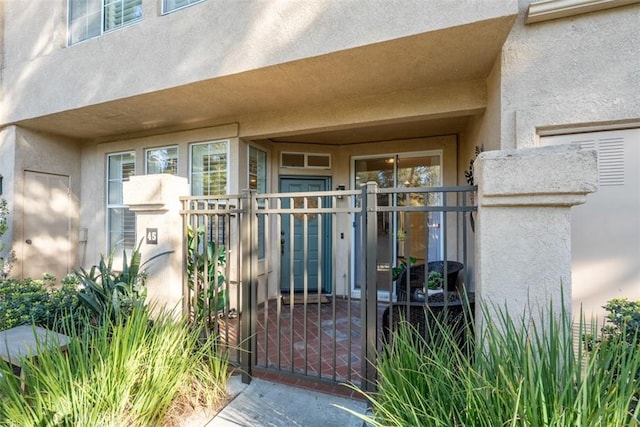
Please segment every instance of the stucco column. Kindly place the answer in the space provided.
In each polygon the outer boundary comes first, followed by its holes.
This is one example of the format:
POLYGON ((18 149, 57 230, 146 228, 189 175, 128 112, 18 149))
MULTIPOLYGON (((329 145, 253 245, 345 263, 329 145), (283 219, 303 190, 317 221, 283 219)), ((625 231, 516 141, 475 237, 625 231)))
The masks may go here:
POLYGON ((129 181, 123 183, 123 201, 136 215, 136 231, 138 240, 142 238, 143 242, 141 247, 142 263, 163 252, 173 251, 156 259, 145 266, 148 272, 147 287, 148 291, 147 302, 171 310, 175 309, 178 314, 181 309, 182 287, 183 239, 183 228, 180 213, 181 206, 179 197, 190 194, 187 179, 166 174, 132 176, 129 181))
MULTIPOLYGON (((559 146, 554 147, 486 152, 479 155, 474 164, 474 171, 478 188, 478 216, 476 226, 476 298, 488 305, 490 314, 505 307, 513 318, 524 315, 527 321, 535 321, 542 312, 547 312, 552 300, 555 314, 560 312, 562 296, 569 315, 571 311, 571 240, 570 207, 586 202, 586 195, 596 190, 597 171, 595 151, 579 151, 577 147, 559 146)), ((477 310, 478 324, 481 324, 481 310, 477 310)))

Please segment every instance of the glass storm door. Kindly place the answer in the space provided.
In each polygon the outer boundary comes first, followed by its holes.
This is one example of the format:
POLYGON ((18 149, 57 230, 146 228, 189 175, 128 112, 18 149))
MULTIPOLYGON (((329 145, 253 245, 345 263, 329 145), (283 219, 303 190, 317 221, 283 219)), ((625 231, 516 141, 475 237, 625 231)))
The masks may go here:
MULTIPOLYGON (((377 218, 378 223, 377 252, 378 291, 389 292, 391 285, 389 270, 403 260, 413 256, 417 263, 442 259, 442 244, 441 213, 413 212, 409 214, 402 212, 379 212, 377 218)), ((355 188, 368 182, 376 182, 379 188, 409 188, 436 187, 442 185, 441 152, 394 155, 354 159, 355 188)), ((410 194, 379 194, 377 202, 379 206, 416 206, 437 205, 441 203, 441 194, 410 194)), ((361 282, 357 276, 363 272, 356 268, 355 273, 354 287, 357 292, 361 282)), ((360 249, 357 244, 353 255, 358 256, 360 249)))

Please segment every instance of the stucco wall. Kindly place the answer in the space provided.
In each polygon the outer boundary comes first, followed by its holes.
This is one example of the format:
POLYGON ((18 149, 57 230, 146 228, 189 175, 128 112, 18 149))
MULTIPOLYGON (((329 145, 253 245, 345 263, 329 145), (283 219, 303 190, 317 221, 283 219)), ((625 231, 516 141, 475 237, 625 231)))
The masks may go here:
POLYGON ((11 127, 3 131, 9 137, 2 142, 11 145, 12 133, 14 138, 15 150, 13 176, 7 184, 12 187, 14 196, 19 195, 19 197, 13 197, 12 248, 16 253, 17 260, 11 275, 20 275, 22 271, 22 262, 27 262, 23 257, 24 242, 23 229, 24 214, 29 208, 24 199, 24 179, 25 171, 29 171, 68 176, 70 188, 71 215, 70 220, 70 234, 69 238, 73 249, 71 254, 72 266, 76 265, 77 253, 75 248, 78 240, 78 234, 81 186, 80 171, 80 147, 77 141, 70 140, 50 135, 45 135, 20 128, 11 127))
POLYGON ((529 1, 520 0, 521 13, 504 46, 502 57, 502 105, 501 148, 531 147, 537 145, 537 130, 573 128, 640 122, 640 63, 638 59, 640 8, 638 4, 538 23, 525 25, 524 17, 529 1))
POLYGON ((307 2, 288 1, 276 2, 224 0, 208 1, 162 16, 159 0, 143 0, 143 21, 66 48, 66 1, 13 0, 5 3, 5 18, 8 23, 5 36, 6 53, 3 74, 3 89, 9 110, 3 114, 7 122, 189 83, 233 74, 346 49, 512 14, 515 0, 486 0, 482 2, 437 0, 432 1, 404 0, 365 2, 338 2, 330 0, 307 2), (24 28, 38 28, 38 31, 25 31, 24 28))

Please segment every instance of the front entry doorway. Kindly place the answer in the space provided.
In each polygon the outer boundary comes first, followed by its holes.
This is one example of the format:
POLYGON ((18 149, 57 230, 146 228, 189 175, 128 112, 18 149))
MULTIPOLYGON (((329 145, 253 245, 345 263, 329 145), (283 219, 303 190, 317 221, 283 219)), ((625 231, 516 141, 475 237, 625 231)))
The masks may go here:
MULTIPOLYGON (((425 211, 412 213, 399 211, 379 212, 377 218, 378 225, 377 254, 377 289, 384 295, 389 295, 393 284, 391 280, 390 270, 402 262, 411 262, 417 265, 443 259, 442 212, 429 212, 425 211)), ((438 149, 434 151, 381 155, 354 158, 352 166, 355 188, 368 182, 375 182, 380 189, 392 188, 405 189, 443 186, 442 152, 438 149)), ((378 194, 377 199, 378 206, 394 207, 424 207, 442 206, 442 193, 423 193, 378 194)), ((361 257, 360 253, 362 249, 356 245, 354 253, 354 270, 355 278, 352 289, 355 295, 359 295, 362 271, 356 263, 361 257)))
MULTIPOLYGON (((305 217, 283 215, 281 225, 280 245, 281 251, 281 275, 280 288, 283 293, 289 293, 293 284, 293 292, 304 292, 306 283, 306 291, 317 293, 319 288, 324 293, 330 293, 332 288, 331 283, 332 272, 331 267, 332 224, 330 215, 322 214, 310 214, 305 217)), ((284 176, 280 178, 280 192, 287 193, 309 192, 314 193, 328 191, 331 187, 330 177, 284 176)), ((308 206, 317 204, 318 197, 305 199, 308 206)), ((289 208, 292 200, 284 198, 282 202, 282 208, 289 208)), ((294 197, 293 201, 294 205, 305 203, 302 197, 294 197)), ((328 207, 331 198, 321 197, 323 207, 328 207)))
POLYGON ((24 227, 24 246, 23 258, 28 261, 22 262, 22 277, 40 278, 45 273, 51 274, 60 280, 70 271, 71 265, 70 225, 71 221, 71 206, 68 176, 29 171, 25 171, 25 200, 24 227))

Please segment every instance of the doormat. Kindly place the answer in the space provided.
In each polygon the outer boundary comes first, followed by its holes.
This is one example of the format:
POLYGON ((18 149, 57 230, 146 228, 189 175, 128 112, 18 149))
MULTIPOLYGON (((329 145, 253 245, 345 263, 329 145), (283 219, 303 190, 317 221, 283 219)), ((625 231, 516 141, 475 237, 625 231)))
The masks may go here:
MULTIPOLYGON (((330 302, 330 299, 325 295, 311 294, 307 294, 307 304, 313 304, 320 303, 322 304, 330 302)), ((304 294, 295 294, 293 298, 293 304, 304 304, 304 294)), ((282 300, 283 304, 287 305, 291 304, 291 299, 290 295, 283 295, 282 300)))

